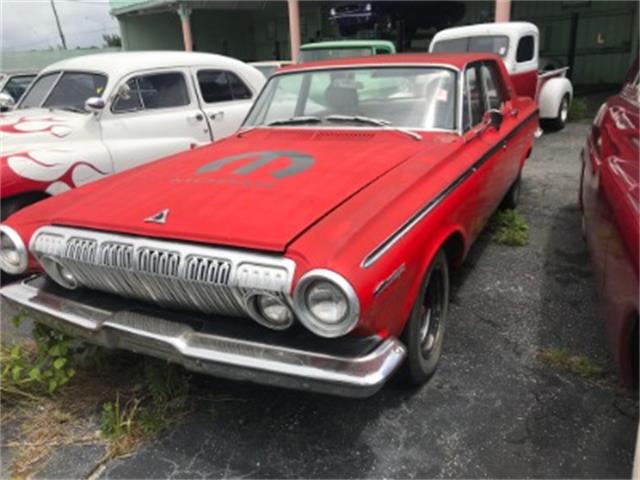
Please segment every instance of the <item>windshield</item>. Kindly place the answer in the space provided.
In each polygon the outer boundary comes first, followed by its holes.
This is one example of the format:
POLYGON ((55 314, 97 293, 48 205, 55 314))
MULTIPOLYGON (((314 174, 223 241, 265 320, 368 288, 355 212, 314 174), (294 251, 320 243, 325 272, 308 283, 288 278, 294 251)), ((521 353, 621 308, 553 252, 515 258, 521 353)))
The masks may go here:
POLYGON ((330 48, 320 49, 304 50, 300 51, 300 58, 299 62, 302 63, 318 60, 341 58, 361 57, 373 55, 373 49, 370 47, 364 47, 360 48, 330 48))
POLYGON ((7 93, 16 101, 20 99, 24 92, 35 78, 35 74, 30 75, 18 75, 10 77, 4 86, 2 93, 7 93))
POLYGON ((355 116, 384 121, 388 126, 421 129, 455 129, 456 74, 450 69, 425 67, 397 68, 380 67, 372 68, 322 70, 282 74, 272 77, 256 102, 245 122, 245 126, 265 125, 275 123, 289 123, 293 120, 319 123, 332 116, 355 116))
POLYGON ((59 71, 41 76, 34 83, 24 97, 18 108, 20 109, 42 107, 66 109, 77 111, 84 111, 84 102, 91 97, 102 97, 107 81, 107 77, 101 74, 85 72, 64 72, 61 76, 59 71))
POLYGON ((433 47, 433 52, 469 52, 492 53, 505 57, 508 50, 509 40, 507 36, 475 36, 445 40, 441 40, 435 43, 433 47))

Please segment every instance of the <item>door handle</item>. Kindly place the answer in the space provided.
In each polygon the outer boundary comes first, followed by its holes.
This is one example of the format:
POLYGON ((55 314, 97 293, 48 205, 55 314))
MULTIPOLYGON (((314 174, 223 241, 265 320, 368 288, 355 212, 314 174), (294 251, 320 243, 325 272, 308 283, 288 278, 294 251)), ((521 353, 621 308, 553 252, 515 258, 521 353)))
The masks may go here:
POLYGON ((503 141, 501 145, 503 150, 506 150, 507 148, 507 141, 503 141))
POLYGON ((224 116, 224 111, 220 111, 210 114, 209 118, 212 120, 218 119, 222 119, 224 116))
POLYGON ((192 119, 196 121, 202 121, 204 118, 202 114, 200 113, 198 113, 194 115, 188 118, 191 119, 192 119))

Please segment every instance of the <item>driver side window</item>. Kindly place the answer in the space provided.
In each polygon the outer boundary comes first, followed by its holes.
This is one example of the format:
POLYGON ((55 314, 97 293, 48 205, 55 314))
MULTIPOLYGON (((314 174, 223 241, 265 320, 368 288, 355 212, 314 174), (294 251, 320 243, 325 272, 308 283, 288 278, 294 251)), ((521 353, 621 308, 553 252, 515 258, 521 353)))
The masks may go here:
POLYGON ((497 71, 497 66, 492 62, 486 62, 482 64, 481 71, 483 82, 483 89, 485 94, 486 110, 493 109, 501 110, 504 100, 504 89, 497 71))
POLYGON ((463 113, 463 130, 467 131, 481 122, 485 111, 485 100, 481 86, 479 68, 480 64, 472 64, 465 69, 464 84, 463 113))
POLYGON ((501 110, 505 99, 505 88, 501 80, 497 65, 493 62, 488 61, 486 62, 478 63, 468 66, 465 72, 464 85, 463 110, 463 131, 467 131, 482 122, 485 112, 492 109, 501 110))
POLYGON ((129 88, 128 97, 121 96, 113 103, 112 110, 115 113, 120 113, 143 110, 148 110, 179 107, 189 105, 190 101, 189 95, 183 74, 179 72, 165 72, 139 76, 129 79, 126 84, 129 88))

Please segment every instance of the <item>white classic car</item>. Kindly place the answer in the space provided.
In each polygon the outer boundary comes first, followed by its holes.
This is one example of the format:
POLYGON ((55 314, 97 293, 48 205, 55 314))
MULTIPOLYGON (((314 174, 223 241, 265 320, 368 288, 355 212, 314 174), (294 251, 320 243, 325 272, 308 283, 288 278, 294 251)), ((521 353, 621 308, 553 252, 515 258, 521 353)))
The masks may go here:
POLYGON ((214 54, 178 52, 121 52, 77 57, 56 63, 44 69, 25 93, 13 111, 0 115, 1 214, 3 220, 10 214, 33 202, 121 171, 231 135, 237 130, 265 81, 264 75, 254 68, 238 60, 214 54))
POLYGON ((539 30, 534 24, 527 22, 497 22, 450 28, 439 31, 434 37, 430 45, 430 52, 490 52, 502 57, 518 95, 533 97, 538 103, 540 120, 543 126, 562 130, 567 120, 570 106, 573 96, 573 87, 566 75, 568 67, 550 68, 551 64, 547 59, 543 63, 539 57, 539 30))

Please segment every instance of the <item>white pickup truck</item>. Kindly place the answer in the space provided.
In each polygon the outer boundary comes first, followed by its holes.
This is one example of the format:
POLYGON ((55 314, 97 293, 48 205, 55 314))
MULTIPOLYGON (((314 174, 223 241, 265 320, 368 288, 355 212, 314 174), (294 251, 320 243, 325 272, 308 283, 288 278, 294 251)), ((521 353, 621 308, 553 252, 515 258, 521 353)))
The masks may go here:
POLYGON ((568 67, 559 68, 551 70, 540 69, 539 46, 539 30, 534 24, 526 22, 502 22, 479 24, 445 29, 435 35, 430 45, 430 52, 491 52, 502 57, 518 94, 534 98, 538 103, 541 123, 545 128, 558 129, 564 128, 573 96, 573 88, 566 74, 568 67))
POLYGON ((1 215, 3 220, 10 214, 33 202, 121 171, 231 135, 237 130, 265 81, 264 75, 251 66, 231 58, 212 54, 177 52, 123 52, 76 57, 56 63, 44 69, 25 93, 13 111, 0 115, 1 215))

